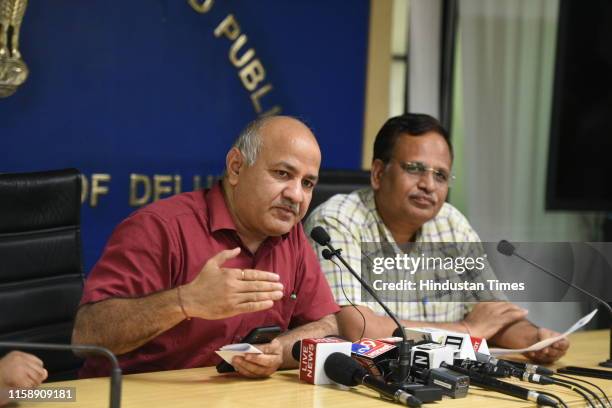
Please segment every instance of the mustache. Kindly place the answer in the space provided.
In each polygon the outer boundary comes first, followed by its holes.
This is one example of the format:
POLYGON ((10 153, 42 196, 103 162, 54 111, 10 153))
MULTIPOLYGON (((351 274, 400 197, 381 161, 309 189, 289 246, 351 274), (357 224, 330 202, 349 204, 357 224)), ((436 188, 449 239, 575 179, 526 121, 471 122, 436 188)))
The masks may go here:
POLYGON ((427 194, 419 193, 415 193, 408 196, 411 198, 417 198, 424 199, 430 202, 431 204, 436 205, 437 203, 437 201, 435 197, 427 194))
POLYGON ((293 202, 289 200, 282 200, 274 205, 276 207, 281 207, 291 211, 295 214, 299 214, 300 208, 300 204, 298 203, 293 202))

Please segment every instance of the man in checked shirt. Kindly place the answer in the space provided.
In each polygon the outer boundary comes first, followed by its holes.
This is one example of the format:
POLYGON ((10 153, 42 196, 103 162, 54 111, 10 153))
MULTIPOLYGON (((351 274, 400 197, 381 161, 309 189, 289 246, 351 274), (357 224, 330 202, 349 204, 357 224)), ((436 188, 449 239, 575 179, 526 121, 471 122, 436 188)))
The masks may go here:
MULTIPOLYGON (((447 132, 435 118, 421 114, 406 114, 389 119, 376 136, 371 173, 371 187, 356 191, 346 195, 336 195, 314 210, 304 226, 307 232, 319 225, 327 229, 334 247, 342 249, 342 253, 355 270, 361 271, 361 246, 363 242, 378 243, 385 248, 398 248, 411 243, 479 243, 480 239, 467 220, 460 212, 446 201, 450 182, 453 157, 452 146, 447 132)), ((497 346, 509 348, 522 348, 558 334, 554 331, 538 327, 526 319, 527 311, 507 301, 484 302, 477 296, 457 302, 455 294, 440 293, 414 301, 398 300, 386 302, 402 321, 405 327, 432 327, 468 333, 474 337, 483 337, 497 346)), ((394 330, 395 324, 374 301, 361 301, 361 286, 349 273, 320 256, 322 247, 311 241, 320 258, 320 262, 341 310, 337 315, 340 333, 352 340, 357 340, 364 330, 363 336, 370 338, 388 337, 394 330), (365 330, 360 312, 366 319, 365 330), (346 300, 343 290, 351 301, 346 300)), ((526 354, 529 359, 542 363, 550 363, 564 355, 570 343, 563 339, 539 351, 526 354)), ((476 280, 495 279, 491 271, 487 269, 476 280)))

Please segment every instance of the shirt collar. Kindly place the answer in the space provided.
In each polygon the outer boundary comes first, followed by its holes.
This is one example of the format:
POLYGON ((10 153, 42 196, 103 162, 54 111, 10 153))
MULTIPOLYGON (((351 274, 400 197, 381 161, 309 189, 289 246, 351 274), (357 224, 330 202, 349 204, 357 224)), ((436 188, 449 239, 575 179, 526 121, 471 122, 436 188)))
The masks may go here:
MULTIPOLYGON (((208 219, 210 231, 215 232, 221 230, 228 230, 233 231, 237 234, 236 226, 226 202, 221 181, 212 186, 206 195, 206 199, 208 211, 208 219)), ((267 237, 261 246, 268 245, 272 246, 288 237, 289 233, 286 233, 281 236, 273 237, 267 237)))
MULTIPOLYGON (((372 188, 368 188, 366 193, 364 197, 364 201, 366 206, 369 210, 370 216, 374 218, 376 225, 381 229, 380 234, 381 238, 383 238, 395 248, 397 249, 397 244, 394 239, 390 231, 380 216, 376 208, 376 205, 374 197, 374 192, 372 188)), ((423 226, 416 231, 415 237, 415 242, 423 242, 423 226)))
POLYGON ((206 203, 207 201, 209 228, 212 233, 220 230, 229 230, 236 231, 236 226, 230 212, 225 199, 220 180, 209 190, 206 196, 206 203))

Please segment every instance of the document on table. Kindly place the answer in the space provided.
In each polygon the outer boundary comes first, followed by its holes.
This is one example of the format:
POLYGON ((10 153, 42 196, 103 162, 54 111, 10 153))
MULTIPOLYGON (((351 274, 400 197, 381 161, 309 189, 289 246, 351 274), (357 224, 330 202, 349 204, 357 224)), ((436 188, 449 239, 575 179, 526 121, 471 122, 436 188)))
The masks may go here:
POLYGON ((221 347, 221 349, 216 351, 217 354, 230 365, 234 356, 243 356, 248 353, 257 354, 262 354, 262 351, 258 349, 252 345, 247 343, 240 343, 236 344, 231 344, 221 347))
POLYGON ((594 316, 598 310, 596 309, 592 311, 592 312, 578 320, 578 321, 562 334, 558 336, 543 340, 536 343, 529 347, 521 349, 514 349, 492 348, 490 350, 490 355, 501 355, 515 353, 521 353, 540 350, 567 336, 572 333, 586 325, 594 316))

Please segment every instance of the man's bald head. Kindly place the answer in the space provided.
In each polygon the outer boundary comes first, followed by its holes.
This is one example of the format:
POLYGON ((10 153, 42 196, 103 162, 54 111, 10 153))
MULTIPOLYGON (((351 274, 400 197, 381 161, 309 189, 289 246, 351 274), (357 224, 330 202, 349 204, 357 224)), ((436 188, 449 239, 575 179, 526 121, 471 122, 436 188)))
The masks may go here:
MULTIPOLYGON (((252 166, 256 160, 268 135, 272 137, 272 139, 277 139, 279 135, 282 137, 287 134, 293 134, 300 135, 308 139, 308 138, 318 146, 312 131, 308 126, 296 118, 289 116, 266 116, 254 120, 246 126, 234 143, 233 147, 236 147, 243 155, 248 166, 252 166)), ((273 145, 273 140, 268 142, 273 145)))

